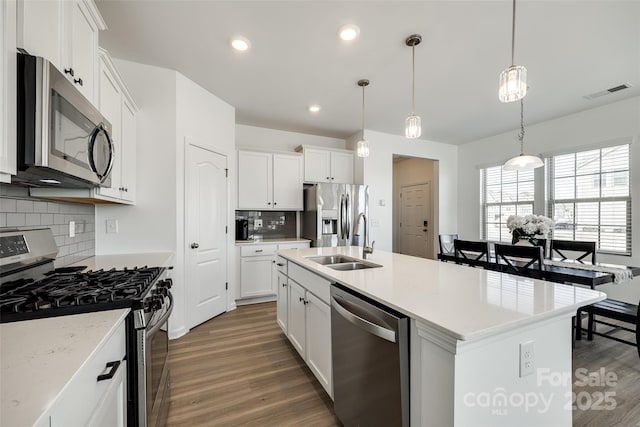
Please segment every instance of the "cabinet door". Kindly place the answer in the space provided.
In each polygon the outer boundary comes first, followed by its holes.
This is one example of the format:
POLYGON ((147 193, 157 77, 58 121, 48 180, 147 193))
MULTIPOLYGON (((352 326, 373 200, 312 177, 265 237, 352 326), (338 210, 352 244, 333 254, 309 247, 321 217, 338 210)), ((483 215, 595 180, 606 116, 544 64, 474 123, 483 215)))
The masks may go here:
POLYGON ((273 154, 273 203, 274 209, 282 209, 303 210, 303 167, 302 156, 298 156, 282 154, 273 154))
POLYGON ((305 302, 305 290, 300 285, 290 279, 288 282, 288 337, 293 346, 294 346, 304 360, 306 357, 306 345, 305 302))
POLYGON ((121 140, 121 198, 128 201, 135 202, 136 198, 136 153, 137 147, 136 134, 137 130, 136 123, 136 113, 134 108, 123 95, 122 109, 121 140))
POLYGON ((331 171, 330 167, 331 161, 330 152, 326 150, 320 150, 305 148, 304 151, 304 182, 331 182, 331 171))
POLYGON ((111 188, 102 187, 98 190, 101 195, 118 198, 120 197, 121 177, 122 143, 121 135, 122 105, 122 93, 115 77, 103 61, 101 61, 99 79, 99 98, 98 107, 103 116, 109 121, 112 127, 111 137, 114 145, 115 157, 114 165, 111 174, 111 188))
POLYGON ((353 182, 354 157, 353 153, 335 152, 331 152, 331 183, 345 183, 352 184, 353 182))
POLYGON ((64 10, 63 6, 65 2, 56 0, 18 0, 17 27, 17 46, 25 50, 31 55, 44 57, 51 62, 62 72, 64 69, 61 59, 62 27, 63 14, 64 10))
POLYGON ((72 0, 63 2, 68 8, 65 17, 67 20, 65 26, 67 39, 62 43, 63 51, 62 55, 66 60, 67 68, 72 68, 74 71, 74 76, 69 78, 86 98, 93 102, 94 100, 94 83, 96 76, 96 68, 98 64, 97 54, 98 42, 98 29, 86 6, 83 1, 77 0, 72 0))
POLYGON ((288 316, 288 289, 287 278, 283 273, 278 273, 277 290, 277 322, 278 324, 285 334, 287 334, 288 316))
POLYGON ((331 315, 330 306, 307 291, 306 318, 307 358, 307 364, 329 395, 333 397, 332 388, 332 366, 331 343, 331 315))
POLYGON ((272 193, 273 186, 272 177, 272 154, 268 153, 256 152, 238 151, 238 209, 256 209, 263 210, 272 209, 273 194, 272 193))
POLYGON ((0 4, 0 121, 0 182, 10 182, 11 175, 16 173, 16 52, 16 0, 3 0, 0 4))
POLYGON ((109 380, 111 382, 105 394, 96 406, 86 425, 94 427, 124 427, 127 421, 126 410, 127 405, 126 384, 125 378, 126 368, 126 361, 123 360, 116 374, 113 378, 109 380))
POLYGON ((258 296, 273 295, 274 291, 272 281, 274 265, 274 256, 256 256, 254 257, 245 257, 241 258, 241 273, 240 288, 241 298, 258 296))

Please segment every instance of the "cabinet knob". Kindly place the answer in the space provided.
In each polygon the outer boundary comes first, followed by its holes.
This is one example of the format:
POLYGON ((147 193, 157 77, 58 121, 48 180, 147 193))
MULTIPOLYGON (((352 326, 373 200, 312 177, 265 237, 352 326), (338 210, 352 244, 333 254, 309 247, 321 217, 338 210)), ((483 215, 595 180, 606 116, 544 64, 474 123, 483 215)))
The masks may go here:
POLYGON ((271 202, 266 203, 269 205, 271 205, 271 202))
POLYGON ((271 262, 275 264, 277 262, 274 260, 271 262))
POLYGON ((326 179, 329 180, 330 178, 331 177, 327 176, 326 179))
POLYGON ((303 300, 303 304, 306 305, 310 302, 307 300, 303 300))
POLYGON ((300 297, 299 296, 299 301, 302 302, 304 301, 304 298, 300 297))
POLYGON ((67 74, 68 74, 73 77, 74 76, 74 72, 73 68, 66 68, 68 69, 64 69, 64 73, 67 74))
POLYGON ((277 202, 274 202, 274 206, 277 205, 277 202))
POLYGON ((334 180, 336 178, 332 177, 331 176, 331 180, 334 180))
POLYGON ((73 79, 74 83, 79 84, 81 86, 83 86, 83 82, 82 78, 77 78, 79 79, 73 79))
POLYGON ((124 191, 127 192, 128 192, 128 188, 124 188, 124 191))
POLYGON ((285 287, 288 285, 286 283, 282 283, 282 286, 285 287))

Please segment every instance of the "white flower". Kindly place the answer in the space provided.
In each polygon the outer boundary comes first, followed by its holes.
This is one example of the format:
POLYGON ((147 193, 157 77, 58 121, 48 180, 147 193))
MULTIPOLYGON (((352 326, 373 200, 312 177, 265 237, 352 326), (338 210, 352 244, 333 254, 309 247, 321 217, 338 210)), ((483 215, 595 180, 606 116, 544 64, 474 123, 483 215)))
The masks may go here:
POLYGON ((523 217, 518 215, 512 215, 507 218, 507 227, 512 234, 515 230, 519 230, 521 234, 532 236, 538 235, 547 236, 554 224, 552 220, 546 216, 540 215, 528 214, 523 217))

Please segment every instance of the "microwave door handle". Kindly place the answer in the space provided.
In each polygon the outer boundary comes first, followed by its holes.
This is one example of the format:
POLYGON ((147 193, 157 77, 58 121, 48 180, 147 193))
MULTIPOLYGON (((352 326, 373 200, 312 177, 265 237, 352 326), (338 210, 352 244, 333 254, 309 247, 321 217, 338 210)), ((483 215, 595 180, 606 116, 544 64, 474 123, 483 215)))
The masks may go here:
POLYGON ((347 240, 350 240, 351 230, 351 214, 350 197, 348 192, 346 195, 345 207, 346 217, 346 223, 347 237, 346 235, 347 240))
POLYGON ((101 183, 103 182, 109 177, 112 170, 115 162, 116 150, 115 145, 106 130, 104 130, 106 136, 109 143, 110 151, 110 156, 108 166, 103 177, 101 177, 101 183))
POLYGON ((343 209, 343 196, 341 193, 340 197, 338 213, 338 240, 342 239, 342 238, 344 232, 343 221, 343 217, 342 213, 343 209))

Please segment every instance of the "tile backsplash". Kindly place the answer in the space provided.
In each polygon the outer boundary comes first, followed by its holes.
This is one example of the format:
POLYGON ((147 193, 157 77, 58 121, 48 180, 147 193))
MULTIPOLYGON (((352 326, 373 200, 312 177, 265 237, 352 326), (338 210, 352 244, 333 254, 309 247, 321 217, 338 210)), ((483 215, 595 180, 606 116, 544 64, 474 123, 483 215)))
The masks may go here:
POLYGON ((0 227, 17 228, 31 228, 46 227, 51 228, 59 251, 55 263, 55 267, 61 267, 95 255, 95 205, 71 203, 29 197, 28 188, 14 185, 0 184, 0 227), (75 237, 69 237, 69 221, 75 221, 75 237))
POLYGON ((296 216, 296 212, 254 211, 236 211, 235 219, 248 219, 249 238, 295 238, 297 233, 296 216))

